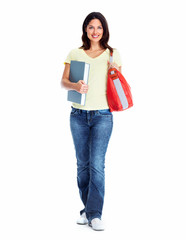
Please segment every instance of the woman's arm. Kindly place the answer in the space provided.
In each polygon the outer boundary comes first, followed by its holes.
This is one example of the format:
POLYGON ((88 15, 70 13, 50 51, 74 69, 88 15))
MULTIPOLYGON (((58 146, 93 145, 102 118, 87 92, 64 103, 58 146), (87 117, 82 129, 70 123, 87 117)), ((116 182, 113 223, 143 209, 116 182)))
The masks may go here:
POLYGON ((87 93, 88 89, 88 85, 83 82, 85 81, 81 80, 80 80, 76 83, 74 83, 69 80, 70 70, 70 65, 69 63, 65 63, 65 67, 61 81, 61 86, 67 89, 68 90, 74 90, 82 94, 83 93, 87 93))

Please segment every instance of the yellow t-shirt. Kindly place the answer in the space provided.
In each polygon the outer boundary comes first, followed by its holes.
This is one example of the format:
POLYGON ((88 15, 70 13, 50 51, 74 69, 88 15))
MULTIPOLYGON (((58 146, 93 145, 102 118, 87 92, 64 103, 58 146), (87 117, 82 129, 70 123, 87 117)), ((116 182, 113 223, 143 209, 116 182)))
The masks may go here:
MULTIPOLYGON (((108 66, 107 61, 110 61, 110 50, 107 48, 102 54, 95 58, 89 57, 83 49, 81 49, 77 48, 70 51, 65 61, 65 63, 70 63, 72 59, 73 60, 78 61, 82 61, 90 64, 90 66, 88 84, 89 89, 86 95, 86 101, 84 106, 76 103, 71 104, 75 108, 87 110, 96 110, 107 109, 109 108, 107 100, 106 92, 107 88, 107 78, 108 66)), ((115 49, 114 48, 113 57, 113 62, 115 62, 118 66, 122 65, 120 56, 119 52, 115 49)))

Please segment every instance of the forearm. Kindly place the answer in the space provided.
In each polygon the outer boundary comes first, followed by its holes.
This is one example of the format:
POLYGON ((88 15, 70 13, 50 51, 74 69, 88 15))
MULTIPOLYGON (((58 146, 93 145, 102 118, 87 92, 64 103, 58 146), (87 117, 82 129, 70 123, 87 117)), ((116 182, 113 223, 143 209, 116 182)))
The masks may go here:
POLYGON ((76 90, 76 83, 71 82, 69 79, 65 78, 63 78, 61 82, 61 86, 68 90, 76 90))

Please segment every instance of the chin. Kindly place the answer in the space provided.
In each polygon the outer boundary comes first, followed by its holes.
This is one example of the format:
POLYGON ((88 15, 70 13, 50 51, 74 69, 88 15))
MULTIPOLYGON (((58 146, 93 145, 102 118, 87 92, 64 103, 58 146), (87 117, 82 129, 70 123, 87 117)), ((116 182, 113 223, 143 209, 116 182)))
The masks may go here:
POLYGON ((102 39, 101 38, 95 39, 93 38, 89 39, 93 42, 98 42, 102 39))

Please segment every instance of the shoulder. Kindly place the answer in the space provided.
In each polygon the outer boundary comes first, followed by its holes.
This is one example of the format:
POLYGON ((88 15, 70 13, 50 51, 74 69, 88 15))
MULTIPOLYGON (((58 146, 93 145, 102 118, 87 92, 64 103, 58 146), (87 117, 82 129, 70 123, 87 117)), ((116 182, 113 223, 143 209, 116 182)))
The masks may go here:
POLYGON ((117 48, 113 48, 113 57, 116 58, 121 58, 120 52, 117 48))
POLYGON ((114 48, 113 49, 113 56, 114 62, 116 62, 120 67, 122 64, 122 60, 119 52, 118 49, 114 48))
POLYGON ((79 52, 83 51, 79 48, 74 48, 70 50, 69 54, 73 56, 77 54, 79 54, 79 52))
POLYGON ((117 48, 113 48, 113 54, 121 55, 120 54, 120 53, 118 49, 117 48))

